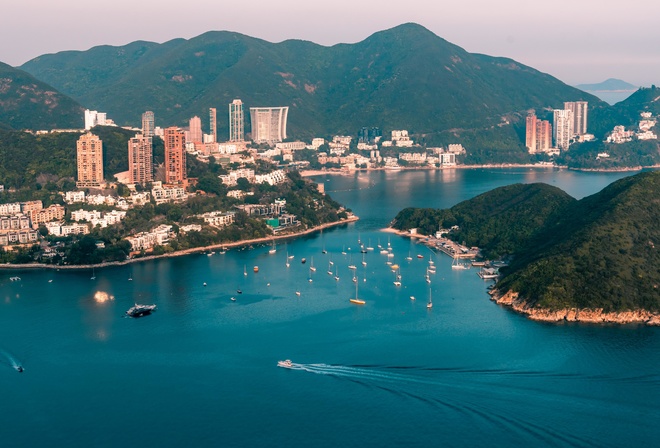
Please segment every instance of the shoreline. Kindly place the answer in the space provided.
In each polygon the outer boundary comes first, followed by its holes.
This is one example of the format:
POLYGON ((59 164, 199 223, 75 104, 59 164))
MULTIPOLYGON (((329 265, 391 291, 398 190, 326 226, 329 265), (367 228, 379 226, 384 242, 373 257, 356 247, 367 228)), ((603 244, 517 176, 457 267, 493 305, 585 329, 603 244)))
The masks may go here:
POLYGON ((615 324, 619 325, 634 324, 642 324, 648 326, 660 326, 660 314, 641 309, 616 312, 606 312, 601 308, 592 309, 584 308, 567 308, 556 310, 530 307, 525 299, 519 297, 519 293, 508 291, 503 294, 498 290, 494 289, 489 291, 490 299, 499 305, 509 308, 531 320, 551 323, 572 322, 598 324, 615 324))
POLYGON ((522 168, 567 170, 583 172, 601 172, 605 173, 616 172, 628 172, 641 171, 645 169, 660 169, 660 165, 630 167, 596 168, 575 168, 562 165, 513 164, 504 163, 502 164, 460 165, 441 167, 430 167, 426 166, 420 167, 400 167, 395 169, 383 167, 354 169, 346 170, 338 168, 334 168, 317 170, 301 170, 299 174, 303 177, 309 177, 325 175, 351 175, 360 172, 384 171, 388 172, 407 171, 439 171, 459 169, 499 169, 522 168))
POLYGON ((0 270, 44 269, 69 269, 73 270, 82 269, 100 268, 114 266, 120 266, 163 258, 169 258, 188 255, 209 250, 225 248, 233 248, 263 243, 267 243, 278 240, 292 239, 311 234, 325 229, 355 222, 359 220, 359 216, 351 215, 348 218, 334 222, 322 224, 302 231, 285 234, 247 240, 243 240, 226 243, 220 243, 208 246, 191 248, 159 255, 149 255, 142 257, 121 261, 105 262, 96 264, 80 265, 52 265, 39 263, 21 264, 8 264, 0 265, 0 270))

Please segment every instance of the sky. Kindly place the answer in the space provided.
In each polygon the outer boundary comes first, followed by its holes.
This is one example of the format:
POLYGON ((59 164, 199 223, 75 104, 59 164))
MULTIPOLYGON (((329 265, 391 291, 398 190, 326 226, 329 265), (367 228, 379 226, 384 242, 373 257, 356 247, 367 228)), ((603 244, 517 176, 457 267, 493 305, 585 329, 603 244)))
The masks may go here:
POLYGON ((0 14, 0 61, 15 66, 43 54, 69 50, 85 50, 98 45, 123 45, 136 40, 163 42, 175 38, 190 38, 212 30, 229 30, 274 42, 290 39, 302 39, 325 45, 359 42, 375 32, 408 22, 414 22, 424 26, 439 36, 471 52, 511 58, 556 77, 568 84, 594 83, 617 77, 638 86, 660 85, 660 27, 656 25, 660 12, 660 1, 621 0, 554 0, 550 2, 524 0, 472 0, 468 2, 453 2, 434 0, 377 1, 373 0, 248 0, 190 0, 173 2, 169 0, 115 0, 104 2, 84 0, 22 0, 3 5, 0 14))

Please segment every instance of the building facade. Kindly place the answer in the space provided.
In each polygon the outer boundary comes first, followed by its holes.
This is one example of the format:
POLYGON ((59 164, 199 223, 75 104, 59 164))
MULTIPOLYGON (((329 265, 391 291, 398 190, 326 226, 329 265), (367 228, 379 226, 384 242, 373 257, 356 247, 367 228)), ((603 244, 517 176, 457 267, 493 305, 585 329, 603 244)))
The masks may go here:
POLYGON ((189 121, 190 142, 197 144, 203 143, 203 135, 201 125, 201 119, 197 116, 193 116, 189 121))
POLYGON ((106 125, 107 118, 106 113, 102 113, 97 111, 87 110, 87 108, 84 112, 84 118, 85 130, 89 130, 93 127, 100 125, 106 125))
POLYGON ((286 132, 288 112, 288 107, 263 107, 261 108, 250 108, 251 123, 252 129, 252 140, 257 143, 264 143, 273 144, 281 141, 287 138, 286 132))
POLYGON ((86 133, 77 140, 77 168, 78 180, 76 184, 78 188, 98 188, 104 183, 103 176, 103 159, 102 142, 99 137, 91 133, 86 133))
POLYGON ((229 142, 240 142, 244 141, 244 117, 243 104, 240 99, 236 99, 231 103, 229 105, 229 142))
POLYGON ((568 150, 571 138, 573 135, 573 113, 569 110, 559 110, 557 109, 553 111, 553 138, 556 148, 563 150, 568 150))
POLYGON ((147 111, 142 114, 142 134, 146 137, 153 137, 155 129, 155 116, 153 111, 147 111))
POLYGON ((530 154, 549 151, 552 146, 552 128, 548 120, 539 120, 534 113, 530 113, 526 118, 526 146, 530 154))
POLYGON ((152 138, 139 134, 129 140, 128 145, 128 153, 129 177, 130 183, 143 185, 153 181, 153 159, 152 138))
POLYGON ((186 171, 185 133, 177 127, 171 127, 164 130, 165 164, 165 182, 168 184, 181 184, 185 183, 187 178, 186 171))
POLYGON ((573 117, 573 133, 577 135, 582 135, 587 133, 588 102, 584 101, 578 101, 574 102, 564 102, 564 109, 572 111, 573 117))
POLYGON ((204 142, 206 143, 210 143, 217 142, 217 123, 216 108, 210 108, 209 111, 209 118, 210 134, 212 137, 212 142, 204 142))

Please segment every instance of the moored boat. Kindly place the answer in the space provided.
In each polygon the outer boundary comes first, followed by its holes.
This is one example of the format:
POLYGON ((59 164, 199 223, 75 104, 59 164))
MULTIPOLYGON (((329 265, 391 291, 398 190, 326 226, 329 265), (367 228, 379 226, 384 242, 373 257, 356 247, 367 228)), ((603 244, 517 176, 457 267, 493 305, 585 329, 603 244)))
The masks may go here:
POLYGON ((127 316, 136 318, 145 316, 150 314, 157 309, 155 304, 149 305, 139 304, 135 303, 133 307, 129 308, 126 312, 127 316))

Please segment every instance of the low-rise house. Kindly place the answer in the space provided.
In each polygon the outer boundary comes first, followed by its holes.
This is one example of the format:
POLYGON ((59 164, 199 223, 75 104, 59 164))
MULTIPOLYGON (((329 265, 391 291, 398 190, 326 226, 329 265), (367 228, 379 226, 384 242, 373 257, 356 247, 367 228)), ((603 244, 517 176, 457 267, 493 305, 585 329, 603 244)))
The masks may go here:
POLYGON ((147 250, 152 248, 157 245, 163 245, 168 243, 170 239, 172 229, 172 225, 166 225, 162 224, 148 232, 142 232, 130 237, 125 238, 129 242, 133 251, 147 250))
POLYGON ((229 225, 234 222, 235 216, 235 212, 212 211, 214 212, 209 212, 196 216, 204 220, 204 222, 212 226, 219 227, 223 227, 229 225))

